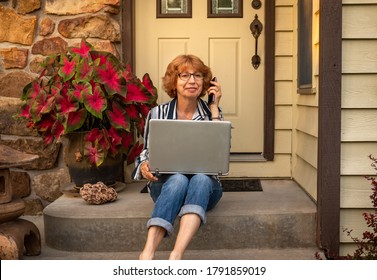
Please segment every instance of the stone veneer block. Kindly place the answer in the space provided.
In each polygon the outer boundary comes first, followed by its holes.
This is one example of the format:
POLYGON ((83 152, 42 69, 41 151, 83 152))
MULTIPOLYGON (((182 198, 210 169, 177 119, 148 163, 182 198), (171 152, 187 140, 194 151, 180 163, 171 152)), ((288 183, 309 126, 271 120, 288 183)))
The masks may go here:
POLYGON ((55 37, 53 38, 47 38, 39 41, 34 44, 31 50, 32 55, 33 54, 40 54, 46 56, 58 53, 65 53, 67 49, 68 43, 65 41, 60 37, 55 37))
POLYGON ((120 7, 120 0, 80 0, 82 1, 72 0, 59 1, 53 0, 47 0, 45 9, 47 14, 70 15, 86 13, 94 13, 99 11, 107 7, 111 8, 112 7, 120 7))
POLYGON ((25 68, 27 64, 28 54, 28 50, 26 49, 13 48, 9 48, 7 49, 1 49, 0 52, 2 58, 2 62, 5 69, 16 68, 25 68))
POLYGON ((41 0, 17 0, 16 3, 16 11, 20 14, 24 15, 28 13, 30 13, 36 10, 40 9, 41 5, 41 0))
POLYGON ((102 15, 91 16, 75 17, 77 18, 67 19, 60 21, 58 28, 59 33, 66 38, 79 38, 86 37, 99 38, 113 42, 120 42, 120 27, 119 23, 107 15, 101 14, 102 15))
MULTIPOLYGON (((23 93, 23 89, 26 85, 34 80, 35 76, 30 74, 25 71, 22 71, 18 70, 16 71, 8 72, 4 74, 0 73, 0 96, 4 97, 8 97, 17 98, 16 102, 21 101, 22 93, 23 93)), ((10 102, 9 99, 8 102, 10 102)), ((5 134, 4 131, 3 134, 5 134)))
POLYGON ((47 17, 45 17, 45 18, 41 20, 39 27, 39 35, 44 36, 48 35, 54 32, 55 24, 51 18, 47 17))
POLYGON ((19 43, 25 45, 32 45, 34 37, 36 28, 36 16, 21 16, 12 10, 4 7, 0 4, 0 16, 1 20, 0 29, 0 42, 4 42, 19 43))
MULTIPOLYGON (((0 128, 1 134, 7 135, 30 136, 38 136, 37 132, 34 131, 26 126, 27 120, 17 119, 13 116, 19 114, 22 103, 21 99, 14 98, 2 97, 0 96, 0 128)), ((0 95, 2 90, 0 81, 0 95)))

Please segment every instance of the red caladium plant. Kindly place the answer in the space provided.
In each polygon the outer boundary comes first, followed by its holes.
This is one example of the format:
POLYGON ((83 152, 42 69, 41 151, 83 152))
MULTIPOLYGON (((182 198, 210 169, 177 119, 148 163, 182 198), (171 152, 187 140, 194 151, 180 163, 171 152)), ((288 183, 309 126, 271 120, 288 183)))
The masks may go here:
POLYGON ((140 80, 132 72, 129 65, 123 65, 117 57, 107 52, 96 51, 84 38, 78 48, 70 47, 67 53, 54 55, 47 58, 43 64, 44 69, 39 77, 24 87, 22 99, 24 103, 20 115, 28 121, 28 126, 37 130, 48 145, 60 140, 61 136, 78 131, 87 131, 84 156, 93 165, 100 166, 108 155, 114 157, 121 153, 127 154, 127 163, 132 163, 143 146, 134 139, 138 136, 143 136, 145 120, 150 109, 157 105, 157 91, 147 73, 140 80))

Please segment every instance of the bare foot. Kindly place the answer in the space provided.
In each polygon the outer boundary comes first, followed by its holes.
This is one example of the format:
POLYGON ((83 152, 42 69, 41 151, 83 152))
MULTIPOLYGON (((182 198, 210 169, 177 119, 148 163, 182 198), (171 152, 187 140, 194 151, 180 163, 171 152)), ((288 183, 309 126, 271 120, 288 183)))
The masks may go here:
POLYGON ((145 252, 142 252, 139 256, 139 260, 153 260, 154 258, 154 254, 150 254, 145 252))
POLYGON ((173 251, 170 253, 169 260, 181 260, 183 256, 183 254, 173 251))

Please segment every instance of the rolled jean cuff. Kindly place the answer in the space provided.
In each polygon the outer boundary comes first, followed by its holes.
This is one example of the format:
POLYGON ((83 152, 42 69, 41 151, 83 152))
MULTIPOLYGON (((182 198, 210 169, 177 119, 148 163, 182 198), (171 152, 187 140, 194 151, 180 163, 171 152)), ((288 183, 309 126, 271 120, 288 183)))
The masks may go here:
POLYGON ((202 222, 202 224, 205 224, 206 222, 206 216, 205 211, 201 206, 192 204, 187 204, 182 207, 179 213, 179 217, 181 217, 186 214, 192 213, 197 214, 200 218, 202 222))
POLYGON ((165 229, 168 236, 170 236, 173 232, 174 228, 172 224, 165 220, 161 218, 150 218, 147 224, 147 228, 151 227, 152 226, 157 226, 161 227, 165 229))

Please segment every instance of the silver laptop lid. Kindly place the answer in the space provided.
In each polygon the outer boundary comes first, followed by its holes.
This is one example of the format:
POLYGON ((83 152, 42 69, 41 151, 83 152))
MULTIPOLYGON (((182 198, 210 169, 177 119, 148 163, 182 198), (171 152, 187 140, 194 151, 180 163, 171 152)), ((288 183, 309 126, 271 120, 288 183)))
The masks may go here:
POLYGON ((231 123, 228 121, 209 121, 171 120, 151 119, 149 125, 149 137, 148 141, 149 161, 151 171, 155 173, 173 173, 192 174, 225 175, 229 174, 229 163, 231 140, 231 123))

